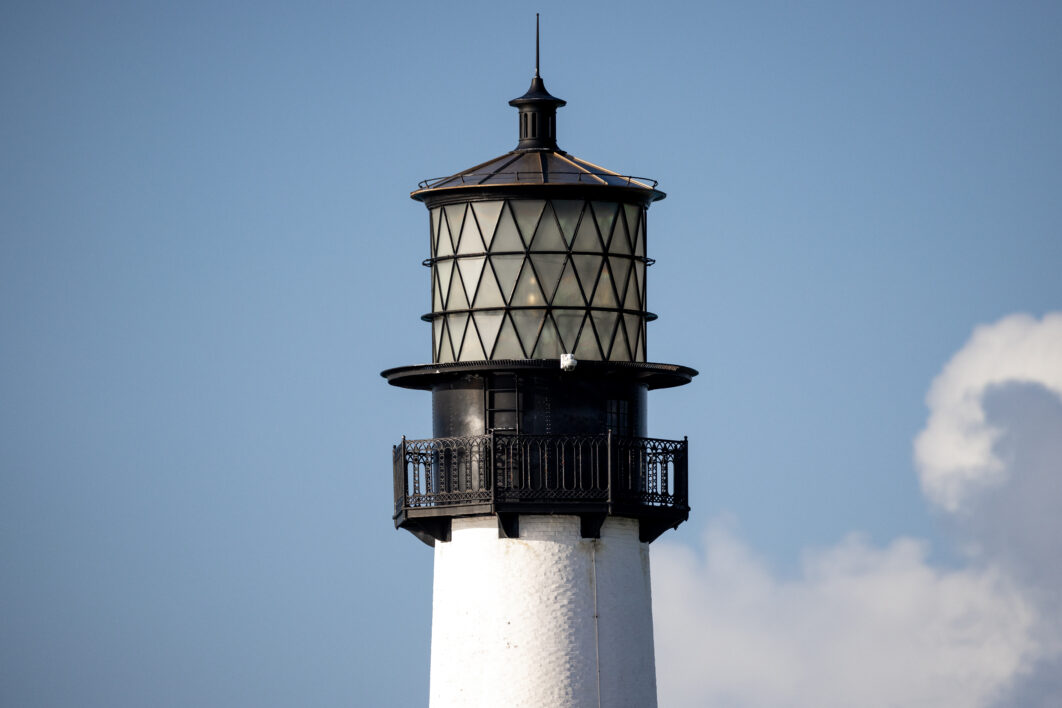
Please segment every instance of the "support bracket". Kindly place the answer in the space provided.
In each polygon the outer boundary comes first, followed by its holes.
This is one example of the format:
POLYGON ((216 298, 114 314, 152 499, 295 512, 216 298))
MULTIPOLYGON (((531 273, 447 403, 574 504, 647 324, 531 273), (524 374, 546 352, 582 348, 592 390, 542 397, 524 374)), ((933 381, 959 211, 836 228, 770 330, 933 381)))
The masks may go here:
POLYGON ((604 512, 599 514, 580 514, 580 529, 582 538, 599 539, 601 536, 601 528, 607 516, 604 512))
POLYGON ((508 538, 512 539, 519 538, 519 514, 507 512, 501 512, 497 513, 498 521, 499 538, 508 538))

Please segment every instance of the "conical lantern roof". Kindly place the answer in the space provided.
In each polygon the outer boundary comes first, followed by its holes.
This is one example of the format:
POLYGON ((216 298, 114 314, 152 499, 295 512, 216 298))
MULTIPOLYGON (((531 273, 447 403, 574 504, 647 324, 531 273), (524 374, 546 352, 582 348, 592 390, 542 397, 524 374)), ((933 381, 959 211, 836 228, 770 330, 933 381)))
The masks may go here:
POLYGON ((556 110, 567 102, 550 94, 539 74, 538 59, 538 38, 536 29, 536 69, 529 90, 523 95, 508 102, 519 111, 519 143, 514 150, 449 176, 424 180, 411 195, 413 199, 432 201, 436 196, 443 197, 447 191, 487 188, 491 189, 537 185, 556 185, 625 189, 624 199, 647 204, 665 198, 665 193, 656 189, 656 180, 622 174, 570 154, 560 149, 556 141, 556 110))
POLYGON ((651 179, 635 177, 621 174, 559 150, 515 150, 447 177, 425 180, 417 191, 412 194, 413 198, 422 199, 425 193, 447 188, 495 185, 563 184, 576 184, 633 188, 643 190, 651 197, 648 201, 655 201, 664 198, 665 194, 655 189, 657 182, 651 179))

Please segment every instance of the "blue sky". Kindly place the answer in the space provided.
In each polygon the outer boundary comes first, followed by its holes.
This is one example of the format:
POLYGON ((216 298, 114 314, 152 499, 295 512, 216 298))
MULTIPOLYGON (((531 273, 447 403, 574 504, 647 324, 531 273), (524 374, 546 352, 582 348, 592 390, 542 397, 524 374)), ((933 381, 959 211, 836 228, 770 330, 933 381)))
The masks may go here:
MULTIPOLYGON (((542 12, 542 73, 551 92, 569 102, 557 115, 560 147, 616 171, 657 178, 669 198, 650 209, 649 305, 661 318, 649 327, 649 358, 701 370, 693 385, 651 396, 650 434, 691 439, 692 521, 661 541, 667 558, 705 558, 718 524, 779 584, 806 582, 808 554, 833 552, 855 531, 868 554, 887 554, 897 539, 917 539, 931 573, 972 572, 1008 558, 970 560, 968 527, 922 489, 912 444, 928 422, 927 391, 977 327, 1023 312, 1036 321, 1062 306, 1062 42, 1062 8, 1053 3, 541 3, 418 3, 395 6, 331 3, 6 3, 0 11, 0 588, 0 703, 23 706, 312 706, 425 704, 427 695, 431 553, 411 536, 391 529, 390 445, 431 433, 429 396, 387 387, 378 371, 430 358, 430 330, 418 317, 428 309, 427 212, 407 196, 420 179, 452 173, 510 150, 516 142, 516 112, 505 103, 525 91, 533 70, 533 11, 542 12)), ((661 692, 677 706, 710 694, 672 690, 661 668, 661 692)), ((1052 392, 1054 348, 1030 381, 1052 392)), ((733 705, 760 705, 758 697, 734 694, 733 705)))

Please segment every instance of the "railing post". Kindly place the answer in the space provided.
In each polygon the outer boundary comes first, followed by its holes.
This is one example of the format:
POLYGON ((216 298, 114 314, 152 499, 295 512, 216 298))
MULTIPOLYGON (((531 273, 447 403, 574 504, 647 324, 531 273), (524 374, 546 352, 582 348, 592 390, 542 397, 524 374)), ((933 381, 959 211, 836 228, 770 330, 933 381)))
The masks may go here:
POLYGON ((397 515, 399 511, 398 505, 399 485, 398 457, 399 447, 393 444, 392 451, 393 488, 395 500, 394 498, 394 513, 397 515))
POLYGON ((607 446, 606 459, 606 468, 608 491, 608 502, 610 506, 614 501, 614 490, 615 482, 612 465, 612 431, 610 427, 607 433, 606 448, 607 446))
POLYGON ((688 507, 688 437, 684 435, 681 451, 675 456, 675 491, 676 503, 688 507))
POLYGON ((494 431, 492 428, 489 432, 488 444, 489 448, 488 459, 488 482, 490 485, 490 500, 492 511, 494 511, 496 494, 496 483, 495 448, 494 431))
POLYGON ((408 498, 409 494, 408 489, 408 482, 406 452, 406 439, 404 435, 401 444, 393 447, 393 483, 395 499, 395 512, 396 514, 407 506, 408 498))
MULTIPOLYGON (((400 460, 403 494, 403 507, 407 507, 410 494, 409 483, 409 472, 408 465, 409 463, 407 449, 406 436, 403 435, 400 447, 400 460)), ((414 490, 414 493, 419 492, 419 490, 414 490)))

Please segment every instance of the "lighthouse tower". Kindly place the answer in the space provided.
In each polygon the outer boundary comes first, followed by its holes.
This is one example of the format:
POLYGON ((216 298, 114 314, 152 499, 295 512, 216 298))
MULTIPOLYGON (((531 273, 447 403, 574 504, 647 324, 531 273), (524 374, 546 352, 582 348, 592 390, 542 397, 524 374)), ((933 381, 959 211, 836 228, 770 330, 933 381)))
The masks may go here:
POLYGON ((566 103, 548 92, 537 68, 528 92, 508 103, 518 109, 519 141, 514 150, 451 176, 423 182, 411 196, 428 207, 430 228, 430 281, 432 363, 386 370, 382 375, 393 385, 432 392, 433 438, 403 440, 394 447, 394 523, 435 548, 430 708, 550 707, 555 708, 644 708, 657 706, 649 570, 649 543, 688 518, 687 441, 647 438, 647 392, 688 383, 697 372, 685 366, 647 362, 646 324, 657 317, 647 310, 647 208, 665 196, 652 180, 618 174, 559 149, 555 112, 566 103))

